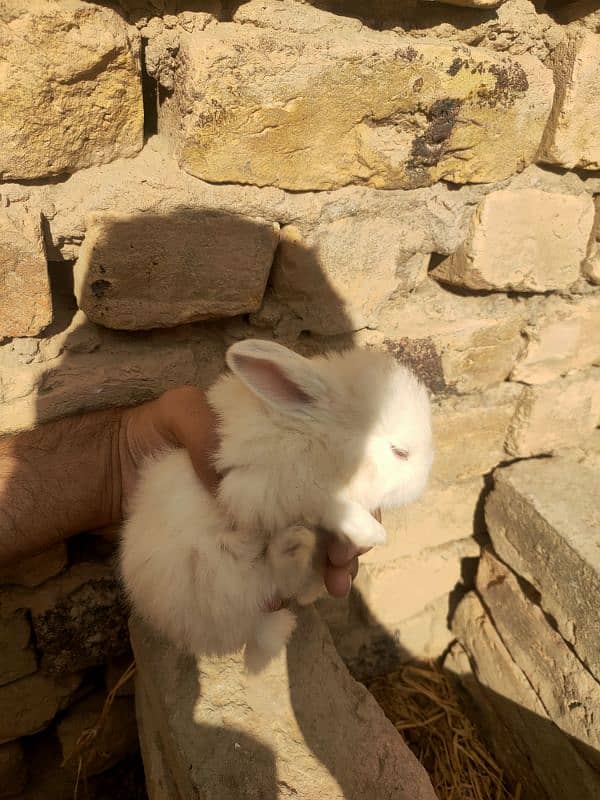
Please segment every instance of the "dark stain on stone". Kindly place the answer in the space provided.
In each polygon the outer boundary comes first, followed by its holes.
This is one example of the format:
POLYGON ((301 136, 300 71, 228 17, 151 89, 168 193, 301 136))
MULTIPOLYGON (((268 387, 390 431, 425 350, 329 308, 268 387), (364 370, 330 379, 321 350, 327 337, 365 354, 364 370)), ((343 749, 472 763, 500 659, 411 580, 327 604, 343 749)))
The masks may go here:
POLYGON ((423 133, 415 138, 412 145, 410 157, 407 163, 407 170, 412 172, 418 186, 420 174, 424 179, 426 170, 438 163, 446 151, 446 147, 457 119, 461 104, 461 100, 450 98, 436 100, 427 113, 427 126, 423 133))
POLYGON ((445 380, 440 356, 431 338, 413 339, 406 337, 395 340, 385 339, 383 343, 386 348, 398 362, 412 369, 434 395, 452 393, 445 380))
POLYGON ((104 279, 99 279, 91 282, 90 288, 94 296, 98 299, 104 297, 105 293, 111 286, 111 282, 104 279))
POLYGON ((447 72, 449 75, 454 76, 459 72, 462 67, 466 68, 468 65, 468 60, 456 57, 448 69, 447 72))
POLYGON ((488 72, 495 78, 495 85, 489 88, 483 87, 477 93, 480 103, 493 108, 499 105, 503 107, 509 107, 513 105, 518 96, 526 92, 529 88, 527 76, 521 65, 515 62, 511 62, 505 65, 490 65, 488 72))
POLYGON ((418 77, 413 84, 412 89, 413 92, 416 93, 420 92, 423 86, 424 81, 422 77, 418 77))
POLYGON ((401 48, 395 51, 394 56, 397 58, 401 58, 409 62, 413 62, 418 56, 416 49, 409 45, 409 46, 405 48, 401 48))
POLYGON ((43 654, 43 668, 48 672, 54 674, 66 673, 105 663, 107 659, 128 653, 129 644, 126 606, 116 579, 102 578, 88 581, 62 597, 58 601, 42 612, 31 614, 37 647, 43 654))

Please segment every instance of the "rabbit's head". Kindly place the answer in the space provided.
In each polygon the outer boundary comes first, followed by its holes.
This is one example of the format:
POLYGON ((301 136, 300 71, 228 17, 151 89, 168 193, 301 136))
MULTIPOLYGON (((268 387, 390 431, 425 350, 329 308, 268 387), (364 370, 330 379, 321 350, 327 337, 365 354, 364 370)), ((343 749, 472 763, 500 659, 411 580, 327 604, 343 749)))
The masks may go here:
POLYGON ((209 399, 221 419, 220 431, 222 442, 216 465, 225 475, 221 493, 228 507, 255 507, 241 522, 272 527, 289 524, 299 518, 310 519, 310 505, 340 491, 367 509, 403 505, 416 499, 426 486, 433 456, 429 399, 425 387, 408 368, 397 363, 391 355, 371 350, 351 349, 341 353, 307 359, 272 341, 244 340, 230 347, 225 358, 233 374, 223 378, 210 390, 209 399))

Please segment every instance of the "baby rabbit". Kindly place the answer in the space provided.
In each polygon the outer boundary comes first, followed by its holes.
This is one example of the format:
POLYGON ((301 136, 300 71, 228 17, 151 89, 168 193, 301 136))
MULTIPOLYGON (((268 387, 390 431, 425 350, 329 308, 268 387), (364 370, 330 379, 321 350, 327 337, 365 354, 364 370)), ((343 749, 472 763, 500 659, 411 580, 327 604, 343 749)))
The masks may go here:
POLYGON ((282 598, 295 597, 301 603, 313 602, 321 588, 325 541, 317 530, 325 529, 364 548, 385 542, 385 529, 369 513, 379 508, 404 505, 416 499, 425 488, 433 457, 428 393, 412 372, 385 353, 358 350, 307 359, 276 343, 249 339, 230 347, 225 358, 232 373, 220 378, 209 391, 208 400, 219 418, 220 447, 215 464, 223 476, 216 499, 200 484, 185 450, 170 451, 145 465, 122 536, 120 565, 123 581, 135 609, 175 643, 195 654, 233 652, 244 645, 247 668, 256 672, 283 647, 294 627, 294 615, 287 608, 266 612, 282 598))

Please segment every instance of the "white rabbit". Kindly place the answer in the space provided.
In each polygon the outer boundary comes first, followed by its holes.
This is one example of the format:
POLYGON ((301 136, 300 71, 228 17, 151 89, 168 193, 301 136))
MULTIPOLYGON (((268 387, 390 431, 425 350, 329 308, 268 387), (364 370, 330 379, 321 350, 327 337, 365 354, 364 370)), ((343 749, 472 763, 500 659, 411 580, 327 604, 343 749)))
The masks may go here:
POLYGON ((279 598, 296 597, 299 602, 313 602, 322 583, 323 539, 316 531, 323 528, 365 548, 385 541, 385 529, 370 514, 378 508, 403 505, 416 499, 425 488, 433 457, 428 393, 412 372, 382 352, 359 350, 307 359, 273 342, 247 339, 230 347, 225 358, 232 374, 224 376, 209 390, 208 399, 219 418, 220 447, 215 464, 223 476, 216 499, 200 484, 185 450, 169 452, 145 465, 123 533, 120 556, 121 575, 135 610, 180 646, 196 654, 233 652, 246 644, 246 663, 250 670, 258 670, 283 647, 293 629, 295 618, 287 608, 267 612, 279 598))

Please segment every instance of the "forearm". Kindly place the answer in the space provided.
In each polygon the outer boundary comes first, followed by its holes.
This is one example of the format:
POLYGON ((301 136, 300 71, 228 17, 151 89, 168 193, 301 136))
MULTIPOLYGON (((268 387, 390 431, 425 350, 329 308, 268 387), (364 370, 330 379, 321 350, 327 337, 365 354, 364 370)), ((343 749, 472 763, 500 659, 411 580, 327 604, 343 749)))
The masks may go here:
POLYGON ((119 520, 121 515, 121 491, 119 445, 122 409, 112 409, 69 418, 45 424, 33 430, 0 439, 0 566, 42 550, 75 533, 111 524, 119 520))

